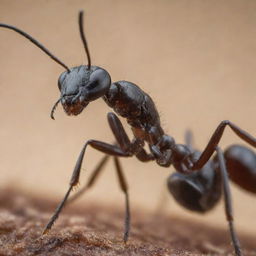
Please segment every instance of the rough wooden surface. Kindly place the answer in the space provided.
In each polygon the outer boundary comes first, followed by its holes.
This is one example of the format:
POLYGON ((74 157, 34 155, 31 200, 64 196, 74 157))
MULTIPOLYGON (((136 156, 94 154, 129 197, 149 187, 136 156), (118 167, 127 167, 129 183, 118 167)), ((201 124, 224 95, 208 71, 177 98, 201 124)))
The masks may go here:
MULTIPOLYGON (((205 226, 175 217, 171 218, 159 215, 153 215, 146 212, 139 211, 132 214, 132 227, 130 240, 126 246, 122 243, 123 213, 119 210, 103 208, 99 206, 81 207, 69 207, 61 216, 49 234, 42 236, 42 231, 57 203, 47 199, 15 192, 9 190, 0 192, 0 256, 7 255, 18 256, 41 255, 52 255, 57 256, 72 255, 76 256, 95 255, 172 255, 231 255, 232 251, 227 230, 218 230, 210 226, 205 226)), ((256 250, 255 243, 253 238, 239 233, 245 255, 256 255, 256 250)))
MULTIPOLYGON (((47 47, 70 67, 87 63, 79 34, 77 20, 78 10, 85 10, 85 29, 92 57, 92 65, 98 65, 109 71, 113 81, 126 80, 137 84, 153 98, 160 113, 164 130, 175 139, 176 143, 184 143, 184 131, 189 128, 194 132, 196 149, 202 150, 207 144, 214 130, 222 120, 228 119, 255 136, 256 127, 255 118, 256 94, 255 78, 256 62, 256 0, 224 0, 220 1, 190 0, 142 0, 138 1, 122 0, 64 0, 60 1, 32 0, 0 0, 0 22, 14 25, 29 33, 47 47)), ((13 31, 0 29, 0 110, 1 127, 0 132, 0 189, 9 184, 13 187, 19 186, 24 189, 43 194, 47 197, 60 198, 66 189, 79 153, 86 140, 95 139, 110 143, 115 139, 106 120, 106 113, 111 111, 101 99, 93 102, 77 117, 67 117, 60 105, 56 111, 55 122, 49 117, 53 105, 60 96, 57 84, 58 77, 64 70, 29 42, 13 31)), ((162 190, 166 190, 166 178, 174 172, 173 168, 161 168, 155 163, 141 163, 135 158, 130 159, 121 159, 130 189, 131 206, 154 210, 159 200, 162 190)), ((86 196, 84 204, 88 205, 88 200, 123 207, 123 197, 116 181, 115 170, 111 161, 95 186, 86 196)), ((232 193, 236 226, 238 230, 250 233, 256 237, 255 225, 251 224, 255 217, 256 210, 255 197, 232 185, 232 193)), ((167 194, 166 212, 224 228, 226 224, 222 203, 204 217, 189 212, 178 206, 171 197, 167 194)), ((86 182, 90 173, 103 154, 89 148, 85 155, 81 177, 81 185, 86 182)), ((227 128, 219 146, 224 150, 227 146, 243 142, 227 128)), ((126 131, 131 135, 129 127, 122 118, 126 131)))

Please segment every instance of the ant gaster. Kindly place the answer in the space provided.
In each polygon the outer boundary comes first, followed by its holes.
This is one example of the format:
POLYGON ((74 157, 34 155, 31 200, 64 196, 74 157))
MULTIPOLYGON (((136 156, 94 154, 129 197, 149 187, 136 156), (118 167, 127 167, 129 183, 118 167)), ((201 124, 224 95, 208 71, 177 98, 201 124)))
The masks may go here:
POLYGON ((83 192, 92 186, 108 160, 109 155, 113 156, 119 182, 121 189, 125 195, 126 211, 125 221, 124 242, 128 240, 130 228, 130 210, 127 184, 120 164, 119 157, 129 157, 136 156, 141 162, 155 161, 159 165, 165 167, 174 166, 176 172, 169 177, 167 181, 168 189, 178 203, 190 210, 202 213, 212 209, 218 202, 223 191, 226 217, 236 256, 242 255, 240 244, 234 228, 231 198, 228 174, 233 182, 249 192, 256 193, 256 156, 253 151, 243 146, 233 145, 226 149, 224 154, 218 145, 226 126, 230 127, 240 138, 252 146, 256 147, 256 139, 230 121, 222 121, 215 130, 204 150, 200 152, 194 149, 192 145, 192 133, 187 133, 185 145, 176 143, 174 139, 165 133, 161 126, 158 112, 151 97, 133 83, 125 81, 111 82, 111 78, 108 72, 102 68, 92 65, 88 47, 83 30, 83 13, 82 10, 79 14, 79 25, 80 33, 87 56, 88 64, 70 68, 52 54, 36 40, 22 30, 7 24, 0 24, 1 27, 13 30, 28 39, 42 50, 55 61, 67 70, 59 76, 58 85, 61 95, 59 99, 54 105, 51 112, 51 116, 54 120, 54 111, 60 101, 67 115, 79 115, 90 102, 102 97, 108 106, 112 108, 120 116, 125 118, 130 126, 134 136, 133 140, 129 139, 117 115, 110 111, 107 116, 110 127, 116 140, 115 145, 95 140, 90 140, 85 143, 77 160, 70 182, 69 188, 46 227, 43 233, 48 232, 58 217, 72 190, 79 182, 80 171, 86 149, 90 146, 106 154, 95 169, 85 187, 68 201, 73 200, 83 192), (149 153, 145 148, 145 143, 149 147, 149 153))

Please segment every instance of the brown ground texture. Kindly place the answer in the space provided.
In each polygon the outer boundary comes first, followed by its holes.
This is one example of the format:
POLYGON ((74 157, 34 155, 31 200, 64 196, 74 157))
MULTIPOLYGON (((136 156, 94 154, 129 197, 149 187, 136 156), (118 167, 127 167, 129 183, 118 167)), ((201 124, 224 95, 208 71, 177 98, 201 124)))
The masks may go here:
MULTIPOLYGON (((229 240, 227 230, 222 230, 181 219, 176 217, 170 218, 163 215, 153 215, 142 211, 138 211, 132 214, 132 229, 129 242, 125 245, 122 240, 123 213, 118 210, 110 209, 95 205, 88 207, 71 207, 63 213, 53 228, 47 235, 42 236, 42 231, 57 203, 49 200, 45 198, 35 197, 9 190, 1 191, 0 198, 0 256, 7 255, 18 256, 27 255, 52 255, 56 256, 61 255, 72 255, 76 256, 85 255, 173 255, 232 255, 232 250, 229 240)), ((256 252, 253 239, 248 236, 239 234, 243 247, 243 251, 245 255, 256 255, 256 252)))

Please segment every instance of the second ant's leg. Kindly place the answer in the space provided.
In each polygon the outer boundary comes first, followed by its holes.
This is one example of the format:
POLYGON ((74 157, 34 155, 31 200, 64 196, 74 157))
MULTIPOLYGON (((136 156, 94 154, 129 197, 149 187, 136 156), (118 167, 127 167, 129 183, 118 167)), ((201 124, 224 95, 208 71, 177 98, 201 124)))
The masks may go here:
POLYGON ((221 122, 213 134, 211 138, 206 147, 202 153, 200 157, 193 165, 190 169, 193 170, 197 170, 202 168, 212 155, 218 145, 219 142, 223 134, 224 130, 227 125, 243 140, 247 142, 249 144, 254 147, 256 147, 256 138, 255 138, 248 133, 237 126, 231 122, 226 120, 221 122))
POLYGON ((220 169, 222 180, 224 198, 226 218, 229 224, 229 228, 233 245, 235 249, 235 252, 237 256, 242 256, 242 253, 240 243, 234 228, 232 202, 228 176, 224 157, 222 150, 218 147, 216 149, 220 169))
POLYGON ((116 157, 114 157, 114 162, 116 169, 119 182, 121 190, 122 190, 125 195, 125 226, 124 236, 123 238, 125 244, 128 240, 130 231, 130 208, 128 190, 128 186, 124 176, 123 172, 119 159, 116 157))

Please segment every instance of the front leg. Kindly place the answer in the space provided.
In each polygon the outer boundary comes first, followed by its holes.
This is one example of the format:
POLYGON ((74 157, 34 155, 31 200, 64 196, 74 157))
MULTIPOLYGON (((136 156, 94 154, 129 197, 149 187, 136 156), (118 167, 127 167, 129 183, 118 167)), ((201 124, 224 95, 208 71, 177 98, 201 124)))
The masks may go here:
POLYGON ((73 188, 78 184, 79 180, 82 163, 87 146, 89 145, 102 152, 110 155, 127 157, 131 156, 131 154, 123 152, 120 148, 114 145, 111 145, 100 141, 94 140, 90 140, 85 143, 85 144, 80 153, 73 171, 69 185, 69 188, 60 204, 58 206, 54 214, 51 218, 49 222, 46 226, 42 234, 46 234, 51 228, 54 223, 57 219, 67 200, 73 188))
POLYGON ((69 187, 63 199, 56 209, 54 214, 51 218, 49 222, 44 229, 43 234, 46 234, 51 228, 54 223, 57 219, 61 211, 65 205, 71 192, 74 187, 78 184, 80 175, 81 169, 82 164, 86 150, 89 145, 94 148, 108 155, 111 155, 117 157, 130 157, 140 151, 141 146, 139 142, 135 140, 134 142, 130 142, 130 141, 120 121, 117 116, 113 113, 109 113, 108 118, 109 124, 114 135, 117 141, 117 145, 113 145, 103 142, 95 140, 90 140, 85 143, 80 153, 73 171, 69 185, 69 187))

